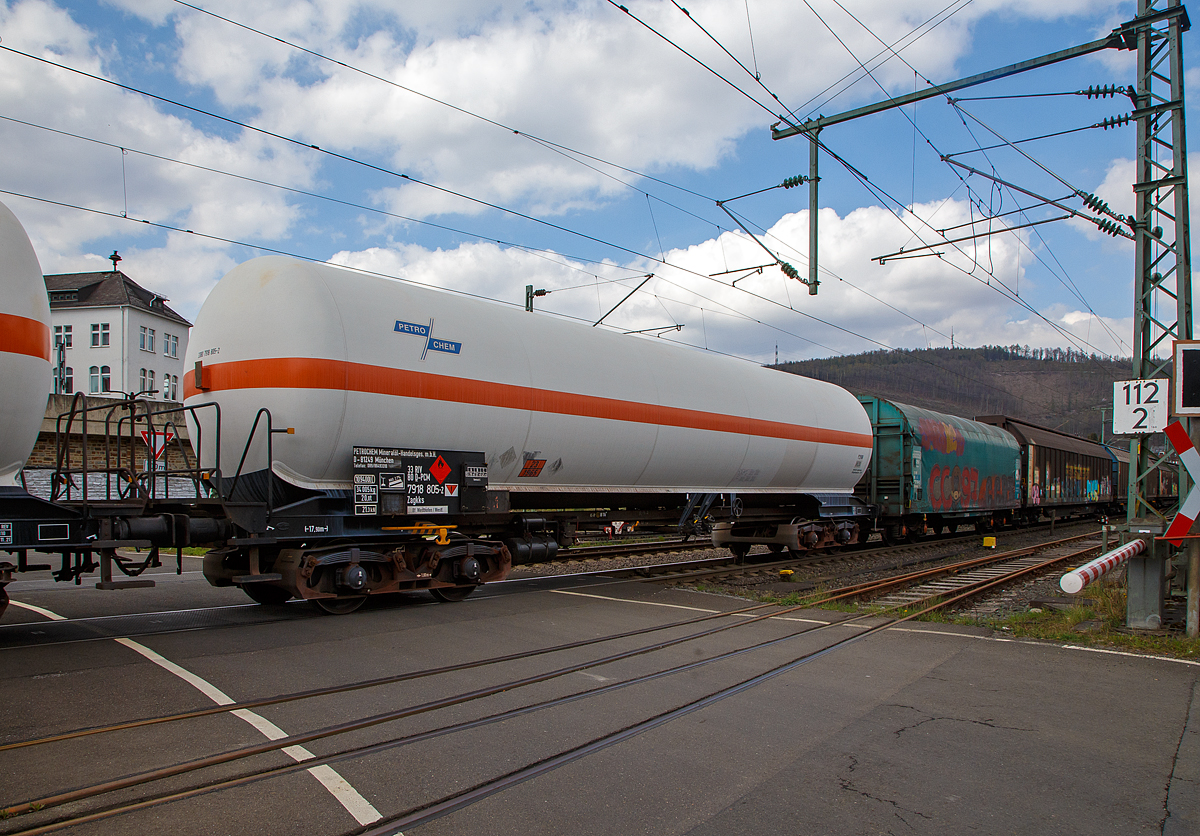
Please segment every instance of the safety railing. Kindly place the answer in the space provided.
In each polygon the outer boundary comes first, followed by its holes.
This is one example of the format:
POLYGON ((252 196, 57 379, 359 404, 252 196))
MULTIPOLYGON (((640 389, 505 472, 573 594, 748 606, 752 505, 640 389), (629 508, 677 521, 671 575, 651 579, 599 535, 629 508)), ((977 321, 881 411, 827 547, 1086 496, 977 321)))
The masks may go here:
POLYGON ((57 416, 55 431, 56 457, 50 492, 52 501, 75 501, 87 506, 94 501, 205 498, 213 494, 213 484, 220 484, 221 411, 218 403, 189 406, 165 406, 132 393, 118 402, 89 405, 85 393, 75 393, 69 410, 57 416), (206 470, 201 466, 204 447, 204 423, 212 417, 217 470, 206 470), (181 430, 187 417, 191 417, 191 453, 184 444, 181 430), (93 438, 100 422, 103 426, 103 445, 93 438))

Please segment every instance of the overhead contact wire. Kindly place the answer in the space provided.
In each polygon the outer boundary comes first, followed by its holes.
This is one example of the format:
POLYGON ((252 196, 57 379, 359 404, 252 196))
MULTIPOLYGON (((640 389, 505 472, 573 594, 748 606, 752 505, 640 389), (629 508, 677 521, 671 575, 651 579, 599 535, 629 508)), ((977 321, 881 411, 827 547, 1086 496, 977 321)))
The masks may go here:
POLYGON ((390 176, 502 212, 642 258, 658 262, 654 257, 606 240, 479 198, 359 159, 231 118, 189 105, 78 69, 0 44, 0 49, 122 89, 229 124, 259 133, 298 147, 311 149, 319 153, 390 176))
POLYGON ((618 9, 662 40, 670 45, 697 64, 774 117, 788 121, 783 115, 776 112, 729 79, 643 20, 632 13, 627 7, 612 0, 605 0, 612 6, 618 9))
MULTIPOLYGON (((682 186, 624 166, 499 122, 488 117, 335 58, 204 8, 181 0, 171 0, 177 4, 322 60, 411 94, 542 145, 548 149, 573 159, 570 155, 577 155, 700 198, 707 200, 713 199, 682 186)), ((619 182, 636 190, 643 191, 614 177, 619 182)), ((588 166, 599 173, 612 177, 594 167, 588 166)), ((684 210, 665 201, 669 205, 684 210)))
MULTIPOLYGON (((752 72, 695 18, 687 9, 683 7, 675 0, 669 1, 695 24, 706 36, 755 81, 769 95, 792 116, 793 120, 800 121, 798 116, 781 101, 779 97, 762 82, 759 72, 752 72)), ((749 13, 747 0, 747 19, 749 25, 749 13)))

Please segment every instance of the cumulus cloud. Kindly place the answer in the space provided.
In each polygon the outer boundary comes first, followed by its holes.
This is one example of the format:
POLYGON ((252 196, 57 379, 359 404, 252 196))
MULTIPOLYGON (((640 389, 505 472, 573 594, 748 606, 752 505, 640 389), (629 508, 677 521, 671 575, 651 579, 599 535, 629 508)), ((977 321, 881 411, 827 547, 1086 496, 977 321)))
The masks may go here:
MULTIPOLYGON (((519 304, 516 291, 529 283, 552 292, 537 301, 538 311, 593 322, 653 273, 653 278, 605 320, 605 325, 624 331, 653 330, 670 339, 763 362, 772 362, 776 343, 784 360, 879 349, 942 346, 993 344, 1067 345, 1110 354, 1129 353, 1130 319, 1100 319, 1089 312, 1061 304, 1032 311, 1013 300, 1021 294, 1029 241, 1022 230, 1008 231, 968 246, 936 246, 941 255, 876 262, 871 257, 936 241, 929 223, 950 226, 972 222, 971 206, 962 200, 915 206, 899 218, 878 207, 865 207, 841 216, 829 208, 820 212, 822 278, 817 297, 772 265, 756 269, 770 258, 748 235, 731 232, 665 254, 666 265, 642 260, 596 265, 484 243, 434 250, 412 245, 339 252, 334 263, 519 304)), ((783 216, 761 239, 807 274, 808 211, 783 216)))
MULTIPOLYGON (((783 110, 673 5, 644 0, 627 4, 636 16, 770 106, 762 109, 608 3, 586 2, 438 4, 434 13, 423 4, 277 1, 251 4, 212 2, 211 9, 340 61, 486 118, 637 169, 663 171, 676 167, 705 171, 729 156, 737 139, 783 110)), ((544 147, 397 87, 307 55, 228 23, 184 9, 170 16, 181 47, 176 72, 187 84, 211 90, 223 106, 250 109, 263 124, 317 145, 368 155, 396 169, 493 201, 526 203, 542 211, 565 211, 611 195, 621 187, 611 179, 547 152, 544 147)), ((875 81, 844 82, 858 70, 857 55, 876 67, 875 79, 893 91, 912 85, 912 70, 898 61, 871 61, 891 45, 930 78, 946 78, 971 44, 970 25, 993 12, 1045 19, 1091 13, 1119 5, 1101 0, 1075 0, 1061 4, 975 2, 935 28, 922 29, 945 6, 937 0, 870 0, 855 5, 853 17, 832 3, 814 4, 841 42, 803 4, 774 0, 755 3, 752 12, 760 21, 752 53, 745 8, 716 0, 688 3, 692 18, 727 40, 731 52, 757 69, 781 100, 800 111, 828 100, 827 88, 842 92, 839 105, 879 96, 875 81), (797 56, 797 33, 805 32, 803 54, 797 56)), ((398 183, 383 194, 390 209, 411 215, 483 211, 480 206, 398 183)), ((160 21, 160 7, 154 4, 147 18, 160 21)))
MULTIPOLYGON (((7 53, 0 56, 0 115, 111 143, 104 146, 0 120, 3 189, 108 212, 103 216, 5 197, 29 229, 47 271, 97 269, 112 246, 121 250, 126 271, 191 317, 217 275, 252 252, 224 242, 132 223, 121 214, 221 238, 261 244, 342 263, 521 304, 525 283, 552 289, 539 309, 592 322, 650 273, 655 277, 605 322, 628 331, 684 325, 663 337, 764 360, 772 357, 776 340, 789 358, 878 347, 934 344, 1000 342, 1063 345, 1067 338, 993 289, 1026 292, 1030 257, 1013 232, 931 257, 873 263, 869 258, 934 239, 916 216, 941 229, 971 220, 969 206, 955 201, 915 206, 902 223, 879 207, 822 211, 822 288, 817 298, 770 266, 739 281, 709 274, 765 263, 766 254, 744 235, 696 227, 665 255, 669 268, 609 250, 603 264, 498 245, 423 238, 416 227, 346 206, 336 216, 298 195, 136 153, 141 151, 416 217, 479 215, 468 222, 486 232, 499 222, 486 207, 203 117, 7 53)), ((353 0, 269 0, 251 4, 212 0, 204 7, 488 119, 633 169, 693 183, 736 163, 749 131, 760 131, 773 117, 612 6, 597 0, 447 0, 438 4, 353 0)), ((525 136, 165 0, 109 0, 104 9, 125 15, 109 30, 48 0, 0 1, 4 45, 185 100, 320 147, 607 237, 588 213, 619 205, 629 183, 650 187, 636 175, 588 158, 587 166, 525 136)), ((754 50, 744 4, 698 0, 687 9, 798 113, 838 110, 882 95, 873 82, 851 83, 861 59, 884 54, 881 38, 932 79, 952 78, 972 48, 973 26, 991 14, 1033 20, 1111 19, 1129 6, 1110 0, 978 0, 930 31, 920 28, 946 6, 941 0, 864 0, 849 6, 870 31, 830 1, 812 3, 845 43, 839 43, 805 5, 783 0, 750 3, 754 50)), ((779 111, 780 107, 671 4, 629 0, 630 11, 779 111)), ((767 241, 806 273, 807 213, 775 214, 767 241)), ((1046 317, 1106 350, 1104 328, 1069 304, 1042 310, 1046 317)), ((912 70, 893 59, 879 64, 875 78, 891 91, 912 89, 912 70)), ((1121 173, 1114 165, 1099 190, 1119 191, 1121 173)))
MULTIPOLYGON (((5 196, 30 233, 46 271, 58 272, 94 269, 105 254, 89 251, 88 243, 102 238, 119 240, 126 261, 122 267, 147 287, 186 301, 186 307, 195 308, 219 273, 197 273, 204 266, 229 265, 228 243, 211 240, 198 246, 213 257, 198 257, 197 243, 182 248, 156 228, 125 219, 133 218, 237 240, 277 240, 286 234, 303 212, 280 191, 202 170, 198 166, 301 186, 311 182, 314 169, 306 157, 252 133, 223 137, 205 131, 177 115, 164 113, 143 97, 7 53, 0 83, 0 139, 6 150, 0 169, 5 190, 96 211, 68 210, 59 205, 5 196), (162 272, 139 273, 129 255, 140 248, 162 272), (187 288, 182 294, 173 290, 181 281, 187 288)), ((49 2, 28 1, 0 8, 5 45, 101 76, 108 76, 106 55, 90 32, 49 2)))

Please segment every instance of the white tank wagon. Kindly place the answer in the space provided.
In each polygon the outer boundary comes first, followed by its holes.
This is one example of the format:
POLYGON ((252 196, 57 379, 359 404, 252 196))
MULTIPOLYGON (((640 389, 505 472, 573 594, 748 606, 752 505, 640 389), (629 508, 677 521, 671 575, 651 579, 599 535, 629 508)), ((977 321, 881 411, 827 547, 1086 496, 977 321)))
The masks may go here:
MULTIPOLYGON (((4 204, 0 203, 0 551, 11 553, 6 547, 34 536, 38 528, 22 519, 37 502, 25 492, 18 482, 18 477, 37 439, 51 385, 51 335, 49 303, 40 265, 28 236, 19 220, 4 204)), ((15 571, 29 568, 22 550, 16 565, 6 560, 0 560, 0 615, 9 603, 6 588, 15 571)), ((42 532, 57 536, 58 531, 43 528, 42 532)))
MULTIPOLYGON (((760 542, 781 543, 778 527, 811 515, 809 546, 856 540, 857 525, 822 512, 823 504, 843 510, 871 455, 871 426, 858 400, 838 387, 659 341, 625 336, 434 289, 278 256, 240 264, 217 284, 199 313, 189 343, 185 404, 202 467, 216 473, 220 493, 233 501, 265 502, 271 509, 270 539, 241 540, 210 556, 205 572, 214 584, 239 584, 255 598, 345 596, 394 589, 397 571, 444 598, 505 575, 511 563, 553 557, 560 545, 570 545, 577 530, 622 520, 661 530, 674 529, 696 506, 688 497, 720 497, 713 514, 741 514, 770 531, 760 542), (433 524, 478 548, 477 559, 442 560, 411 529, 433 524), (370 578, 344 573, 366 559, 358 548, 327 555, 320 543, 359 543, 372 550, 370 578), (455 585, 451 592, 423 582, 430 578, 455 585), (301 548, 282 543, 312 531, 301 548), (389 545, 387 537, 417 544, 389 545)), ((234 518, 245 531, 256 524, 234 518)))
MULTIPOLYGON (((272 471, 295 486, 317 489, 349 489, 352 483, 351 447, 358 445, 484 451, 490 487, 514 491, 559 490, 685 492, 851 492, 872 450, 870 424, 858 400, 840 387, 649 339, 635 338, 419 286, 280 257, 264 257, 239 265, 217 284, 199 313, 189 343, 188 366, 202 365, 200 386, 191 371, 185 378, 186 404, 220 401, 225 438, 246 437, 259 407, 269 407, 276 426, 294 427, 295 433, 274 438, 272 471)), ((226 444, 221 463, 212 458, 201 463, 233 474, 243 450, 226 444)), ((266 444, 253 446, 242 471, 266 469, 266 444)))
POLYGON ((0 203, 0 393, 0 488, 16 486, 16 478, 33 448, 40 428, 51 383, 51 320, 47 293, 39 263, 29 238, 20 222, 6 206, 0 203))

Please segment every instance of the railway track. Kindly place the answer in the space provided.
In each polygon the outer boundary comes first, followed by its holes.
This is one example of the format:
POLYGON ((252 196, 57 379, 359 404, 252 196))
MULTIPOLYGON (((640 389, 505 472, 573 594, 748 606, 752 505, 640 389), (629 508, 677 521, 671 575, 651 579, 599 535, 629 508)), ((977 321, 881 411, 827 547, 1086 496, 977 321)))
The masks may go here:
MULTIPOLYGON (((897 558, 887 569, 901 569, 945 560, 944 548, 957 543, 976 542, 979 536, 975 534, 947 536, 894 546, 881 546, 832 551, 827 553, 806 553, 799 556, 772 560, 763 560, 767 555, 763 553, 753 555, 757 560, 740 560, 730 555, 647 565, 617 567, 576 574, 618 578, 627 577, 662 583, 693 583, 735 577, 753 578, 759 576, 764 582, 777 579, 780 570, 839 565, 893 555, 897 558)), ((847 573, 836 573, 811 579, 797 586, 795 591, 803 591, 846 578, 847 573)), ((873 571, 869 569, 861 569, 848 574, 873 571)), ((1097 536, 1093 532, 1083 536, 1097 536)))
POLYGON ((1094 549, 1090 533, 1035 546, 837 588, 799 605, 784 608, 761 604, 620 633, 505 655, 194 711, 145 718, 1 745, 0 752, 12 753, 52 743, 60 746, 78 740, 127 730, 172 724, 224 713, 350 693, 408 681, 513 662, 640 637, 635 647, 412 704, 291 735, 285 738, 182 761, 22 801, 5 799, 0 830, 29 836, 56 831, 86 822, 99 821, 155 806, 276 778, 318 765, 350 761, 605 694, 615 690, 684 672, 838 627, 863 625, 852 635, 795 656, 726 687, 713 689, 696 699, 629 723, 620 717, 621 727, 494 777, 465 791, 423 801, 386 816, 383 826, 369 831, 380 836, 433 819, 542 773, 591 754, 773 678, 847 644, 1019 578, 1073 560, 1094 549), (646 655, 823 604, 850 598, 874 600, 873 611, 798 629, 760 641, 739 642, 736 648, 679 664, 655 666, 652 671, 547 699, 531 700, 510 709, 407 734, 387 732, 377 739, 345 746, 299 763, 269 768, 250 758, 319 740, 345 740, 350 733, 382 728, 388 723, 459 706, 631 658, 646 655), (147 793, 136 800, 108 800, 109 793, 143 787, 147 793), (158 781, 177 778, 171 790, 153 790, 158 781), (661 631, 684 629, 687 633, 664 638, 653 635, 661 631), (225 766, 221 778, 204 777, 208 769, 225 766), (230 764, 241 770, 229 775, 230 764), (178 779, 191 784, 179 788, 178 779), (32 814, 41 821, 23 819, 32 814))

